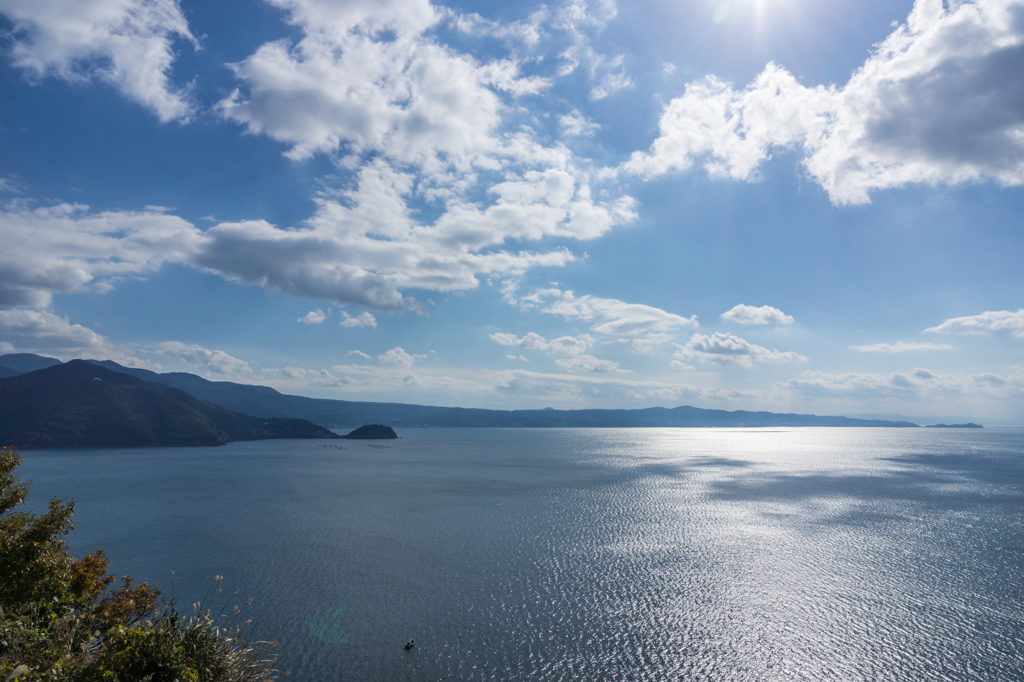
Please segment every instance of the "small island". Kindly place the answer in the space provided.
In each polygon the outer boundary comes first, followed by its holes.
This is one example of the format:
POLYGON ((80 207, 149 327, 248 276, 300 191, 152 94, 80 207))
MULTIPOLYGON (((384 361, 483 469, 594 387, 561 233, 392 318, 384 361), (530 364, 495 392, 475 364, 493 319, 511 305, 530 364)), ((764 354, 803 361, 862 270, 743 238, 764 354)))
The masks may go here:
POLYGON ((353 431, 342 437, 348 439, 374 440, 385 439, 397 439, 398 437, 393 428, 379 424, 373 424, 369 425, 364 425, 359 427, 353 431))
POLYGON ((978 424, 973 423, 957 424, 943 424, 939 424, 931 425, 926 425, 926 428, 974 428, 979 429, 984 427, 978 424))

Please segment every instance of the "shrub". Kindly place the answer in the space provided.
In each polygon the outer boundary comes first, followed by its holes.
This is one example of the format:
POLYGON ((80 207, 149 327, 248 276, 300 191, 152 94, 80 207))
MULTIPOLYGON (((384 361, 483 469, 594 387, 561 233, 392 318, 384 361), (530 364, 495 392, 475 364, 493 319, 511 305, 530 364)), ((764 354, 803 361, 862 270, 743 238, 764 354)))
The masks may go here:
POLYGON ((27 496, 29 485, 19 480, 14 473, 22 458, 14 448, 0 449, 0 669, 0 680, 30 682, 243 682, 273 680, 279 676, 271 651, 277 643, 253 639, 254 627, 250 621, 240 622, 242 607, 214 615, 204 601, 194 605, 195 614, 187 619, 178 614, 173 603, 159 600, 159 590, 144 583, 136 585, 126 576, 116 588, 102 549, 75 560, 63 540, 73 528, 74 502, 51 501, 47 513, 38 515, 17 511, 27 496))

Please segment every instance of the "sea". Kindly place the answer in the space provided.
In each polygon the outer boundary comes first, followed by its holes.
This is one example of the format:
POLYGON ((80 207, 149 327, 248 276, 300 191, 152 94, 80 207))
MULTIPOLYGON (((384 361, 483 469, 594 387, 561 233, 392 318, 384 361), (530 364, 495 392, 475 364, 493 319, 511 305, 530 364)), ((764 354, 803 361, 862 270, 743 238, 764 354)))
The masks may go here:
POLYGON ((78 501, 69 546, 78 555, 103 547, 114 572, 159 585, 185 614, 202 598, 215 609, 254 600, 244 610, 291 655, 278 663, 297 681, 574 680, 736 680, 1024 680, 1024 429, 886 429, 862 428, 652 429, 399 429, 400 439, 387 441, 262 441, 207 448, 26 451, 19 475, 34 481, 29 503, 40 511, 52 495, 78 501))

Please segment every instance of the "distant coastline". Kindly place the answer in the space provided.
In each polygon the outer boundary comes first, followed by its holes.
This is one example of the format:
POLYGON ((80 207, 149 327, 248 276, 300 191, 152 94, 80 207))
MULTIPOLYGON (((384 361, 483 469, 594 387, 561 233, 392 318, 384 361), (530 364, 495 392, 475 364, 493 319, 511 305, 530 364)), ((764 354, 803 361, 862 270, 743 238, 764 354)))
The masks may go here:
POLYGON ((713 410, 681 405, 674 408, 556 410, 551 408, 527 410, 498 410, 318 399, 282 394, 270 387, 210 381, 189 373, 160 373, 122 366, 111 361, 75 360, 67 362, 27 353, 0 355, 0 417, 0 439, 24 447, 110 447, 223 444, 230 441, 272 438, 338 438, 327 429, 353 428, 362 425, 386 425, 391 428, 495 427, 514 428, 621 428, 676 427, 688 428, 851 427, 919 428, 914 422, 788 413, 713 410))

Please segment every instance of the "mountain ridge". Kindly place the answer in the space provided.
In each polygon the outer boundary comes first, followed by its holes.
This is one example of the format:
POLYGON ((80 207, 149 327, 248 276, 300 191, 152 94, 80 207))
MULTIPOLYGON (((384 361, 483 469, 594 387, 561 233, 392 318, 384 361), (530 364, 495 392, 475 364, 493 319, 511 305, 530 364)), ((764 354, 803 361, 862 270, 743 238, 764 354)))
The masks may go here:
MULTIPOLYGON (((258 417, 300 418, 331 428, 349 428, 377 422, 399 428, 430 427, 517 427, 538 428, 561 427, 721 427, 812 426, 837 426, 918 427, 912 421, 862 420, 845 417, 764 412, 710 410, 688 406, 671 408, 554 410, 549 408, 529 410, 494 410, 478 408, 440 407, 400 403, 380 403, 311 398, 283 394, 270 387, 213 381, 188 373, 158 373, 143 369, 124 367, 110 360, 88 360, 91 364, 147 381, 182 390, 198 399, 207 401, 233 411, 258 417)), ((0 356, 0 367, 5 365, 4 356, 0 356)))

